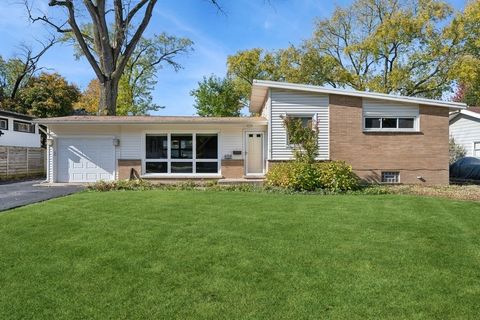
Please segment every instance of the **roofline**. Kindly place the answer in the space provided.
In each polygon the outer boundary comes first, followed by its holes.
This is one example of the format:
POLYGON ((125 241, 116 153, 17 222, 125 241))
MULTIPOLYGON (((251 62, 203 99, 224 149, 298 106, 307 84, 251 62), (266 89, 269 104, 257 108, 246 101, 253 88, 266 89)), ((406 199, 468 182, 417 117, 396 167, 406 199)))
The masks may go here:
POLYGON ((460 110, 460 112, 457 112, 451 116, 450 121, 452 121, 460 115, 462 114, 465 115, 478 119, 480 119, 480 113, 470 111, 469 112, 467 108, 466 110, 460 110))
POLYGON ((0 109, 0 116, 15 118, 25 120, 31 121, 34 117, 19 113, 2 109, 0 109))
POLYGON ((330 94, 334 94, 367 98, 377 99, 400 102, 435 106, 463 110, 468 106, 464 103, 443 101, 431 99, 387 94, 371 92, 351 90, 329 88, 318 86, 280 82, 264 80, 253 80, 252 92, 255 87, 261 87, 285 89, 330 94))
POLYGON ((238 119, 218 120, 222 118, 214 118, 217 120, 210 121, 206 120, 209 118, 199 118, 203 121, 197 121, 199 120, 194 118, 182 119, 157 119, 153 122, 154 115, 152 121, 143 121, 136 119, 117 121, 111 121, 104 119, 91 119, 87 120, 75 119, 69 119, 42 118, 34 120, 36 123, 48 125, 53 125, 57 124, 61 125, 70 124, 91 124, 114 125, 124 125, 129 124, 136 125, 173 124, 246 124, 250 123, 255 124, 268 124, 267 119, 255 119, 244 117, 239 117, 238 119))

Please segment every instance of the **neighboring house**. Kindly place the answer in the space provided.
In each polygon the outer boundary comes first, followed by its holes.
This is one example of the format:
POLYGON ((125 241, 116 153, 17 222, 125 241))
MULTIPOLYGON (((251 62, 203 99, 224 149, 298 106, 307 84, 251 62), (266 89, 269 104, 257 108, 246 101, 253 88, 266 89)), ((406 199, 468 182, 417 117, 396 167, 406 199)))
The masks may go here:
POLYGON ((293 155, 283 123, 283 117, 297 117, 306 125, 313 124, 318 132, 319 151, 318 160, 343 160, 352 165, 356 173, 363 179, 370 182, 448 184, 449 180, 448 128, 449 112, 464 109, 464 104, 401 96, 325 88, 314 86, 265 81, 254 81, 251 98, 250 111, 261 117, 219 118, 136 116, 77 116, 43 119, 37 121, 48 126, 48 182, 87 182, 130 178, 134 172, 143 178, 158 179, 182 179, 186 178, 207 179, 234 179, 263 177, 269 167, 278 162, 291 160, 293 155))
POLYGON ((38 124, 32 122, 33 118, 29 116, 13 112, 0 109, 0 146, 30 147, 41 147, 41 137, 38 124))
POLYGON ((466 151, 466 156, 475 157, 480 158, 480 107, 470 107, 470 108, 453 113, 450 117, 450 136, 453 137, 456 143, 464 147, 466 151))

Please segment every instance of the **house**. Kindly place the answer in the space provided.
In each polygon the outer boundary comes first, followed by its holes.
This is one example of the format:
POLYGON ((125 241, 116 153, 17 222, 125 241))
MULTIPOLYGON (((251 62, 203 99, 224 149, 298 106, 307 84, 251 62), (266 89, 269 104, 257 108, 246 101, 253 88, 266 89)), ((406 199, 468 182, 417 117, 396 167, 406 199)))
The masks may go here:
POLYGON ((465 109, 465 104, 366 92, 335 89, 314 86, 267 81, 254 81, 251 96, 250 111, 259 117, 219 118, 141 116, 79 116, 39 119, 38 123, 48 126, 47 152, 48 156, 47 179, 51 182, 91 182, 99 180, 125 179, 135 175, 151 179, 221 179, 260 178, 276 163, 290 160, 294 157, 282 119, 286 116, 299 118, 306 125, 313 124, 318 132, 319 153, 318 160, 343 160, 352 165, 356 173, 363 179, 370 182, 401 183, 449 184, 448 128, 449 111, 465 109))
POLYGON ((14 112, 4 110, 0 109, 0 146, 19 147, 24 147, 39 148, 41 145, 41 137, 38 125, 32 121, 33 117, 14 112))
POLYGON ((466 151, 466 156, 475 157, 480 158, 480 107, 470 107, 470 108, 453 113, 450 118, 450 136, 453 137, 456 143, 463 146, 466 151))

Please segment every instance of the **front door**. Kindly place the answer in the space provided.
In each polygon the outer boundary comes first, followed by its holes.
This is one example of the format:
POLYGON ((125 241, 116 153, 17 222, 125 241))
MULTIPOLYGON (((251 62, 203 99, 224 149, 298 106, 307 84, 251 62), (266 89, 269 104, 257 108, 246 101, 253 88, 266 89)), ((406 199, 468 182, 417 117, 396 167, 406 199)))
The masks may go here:
POLYGON ((246 132, 246 151, 247 149, 246 158, 246 175, 261 175, 264 173, 263 144, 263 133, 259 132, 246 132))

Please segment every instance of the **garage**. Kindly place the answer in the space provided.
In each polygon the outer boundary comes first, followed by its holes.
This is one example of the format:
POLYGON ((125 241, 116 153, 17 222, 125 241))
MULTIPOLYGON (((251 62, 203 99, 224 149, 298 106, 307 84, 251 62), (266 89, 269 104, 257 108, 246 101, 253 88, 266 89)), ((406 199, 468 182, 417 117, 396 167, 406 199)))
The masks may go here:
POLYGON ((58 140, 57 158, 58 164, 57 182, 93 182, 101 180, 114 180, 115 174, 115 148, 113 144, 113 138, 107 137, 87 137, 83 138, 62 138, 58 140))

